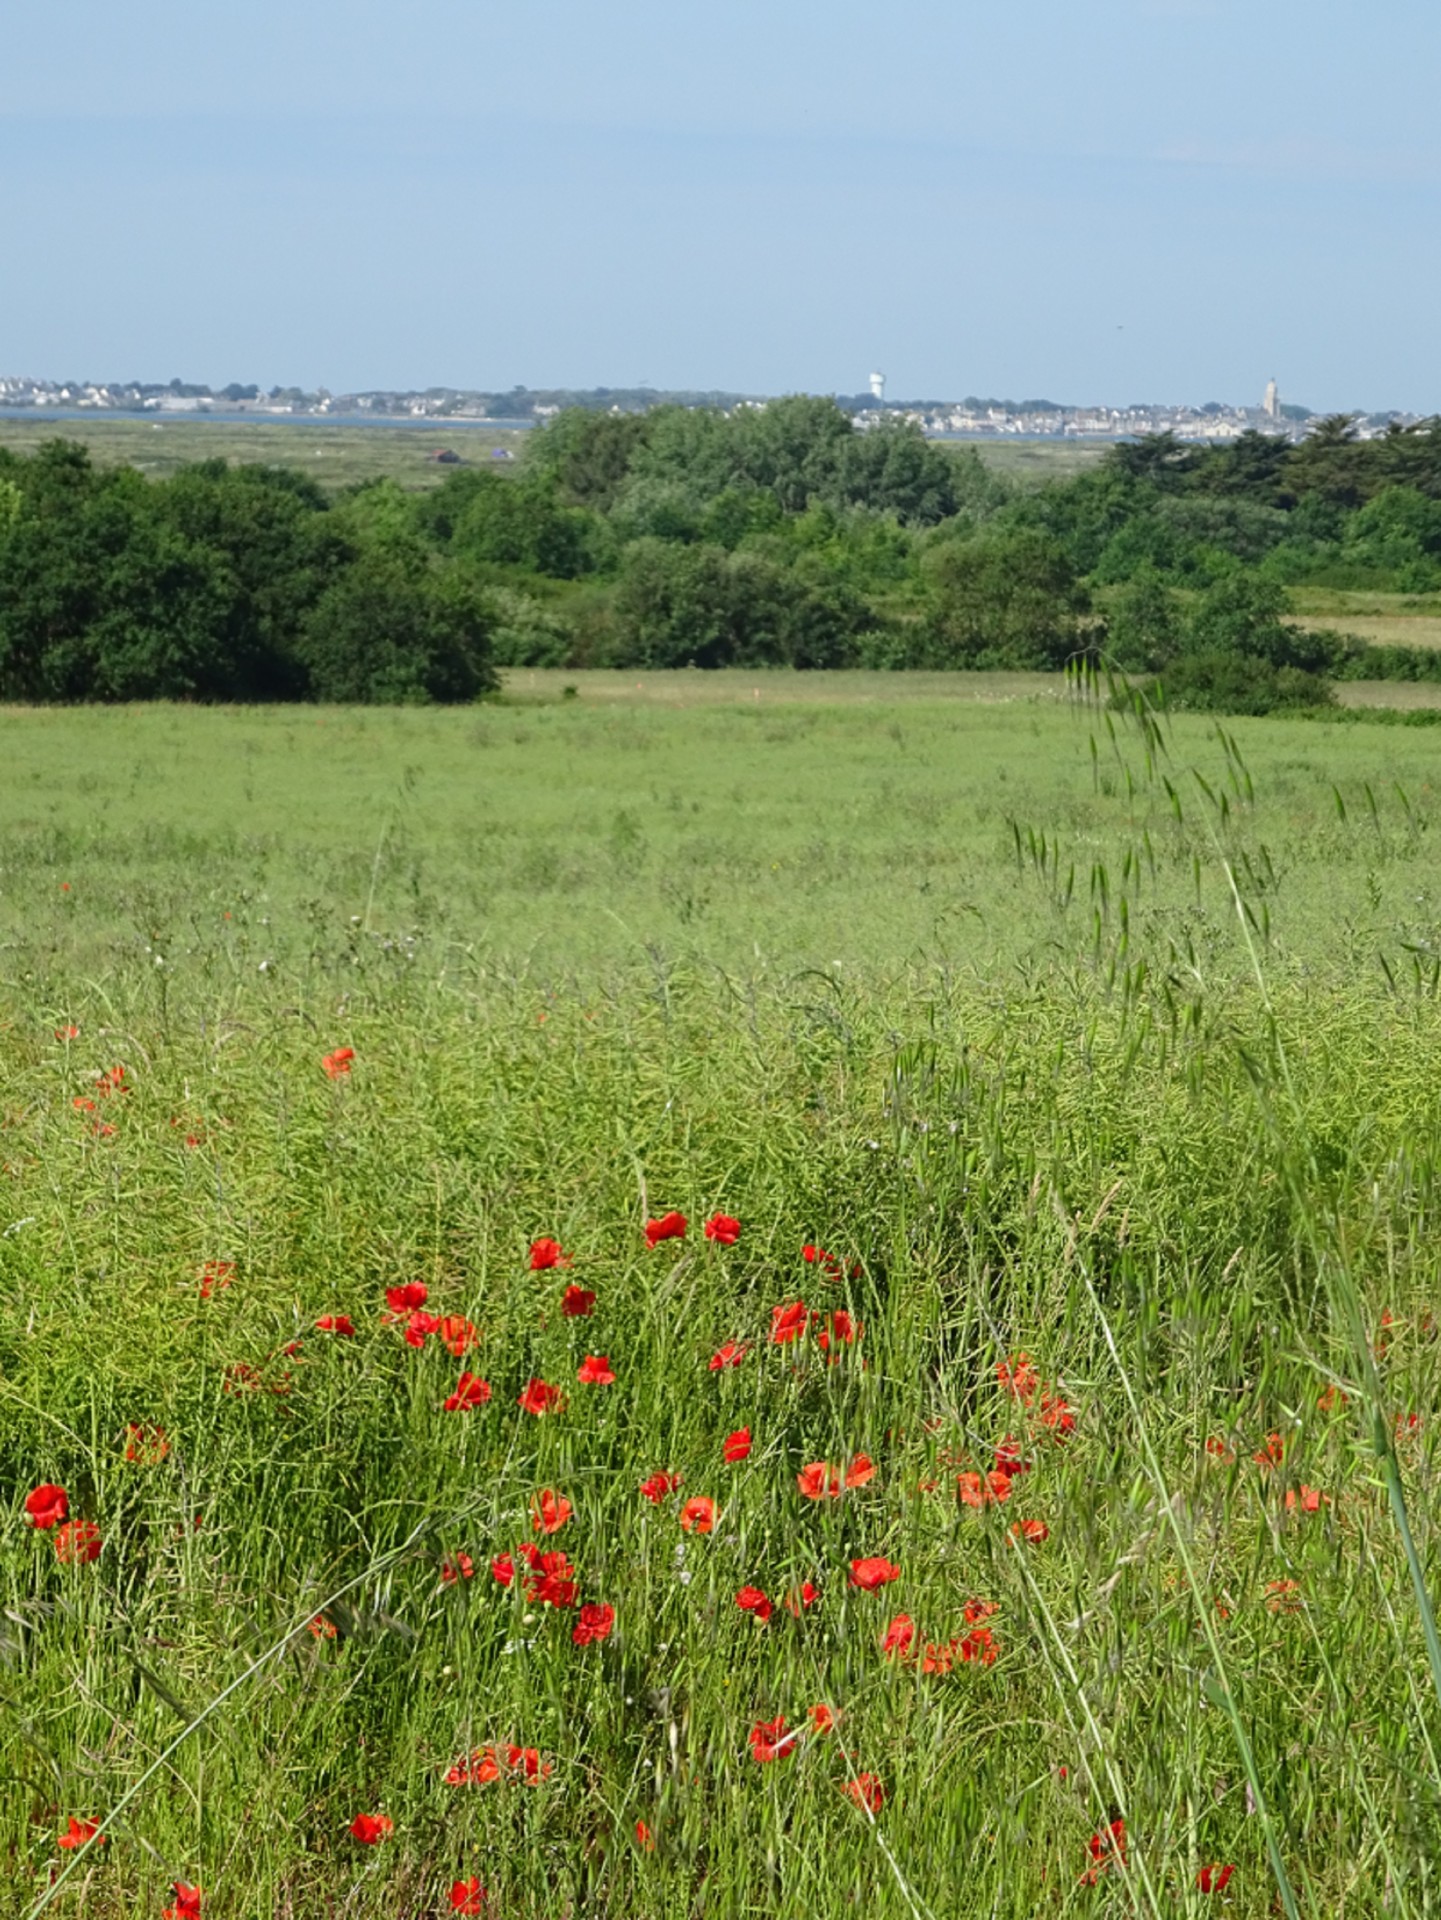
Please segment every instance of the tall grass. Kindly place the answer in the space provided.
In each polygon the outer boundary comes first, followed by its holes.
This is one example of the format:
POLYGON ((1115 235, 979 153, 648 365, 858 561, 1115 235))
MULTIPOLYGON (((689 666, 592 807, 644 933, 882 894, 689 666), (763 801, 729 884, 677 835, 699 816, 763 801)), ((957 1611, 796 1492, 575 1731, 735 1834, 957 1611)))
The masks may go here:
MULTIPOLYGON (((436 1914, 474 1873, 499 1913, 571 1915, 1190 1913, 1429 1914, 1438 1787, 1425 1594, 1434 1584, 1436 970, 1416 927, 1431 880, 1424 776, 1363 795, 1357 762, 1299 771, 1317 739, 1264 728, 1137 735, 1086 713, 1047 721, 1041 762, 1027 711, 989 719, 988 755, 1031 799, 946 854, 969 777, 955 717, 897 716, 930 873, 965 870, 995 941, 965 956, 910 947, 914 870, 857 822, 852 867, 796 883, 790 952, 760 872, 837 829, 826 808, 886 738, 881 724, 822 714, 807 729, 744 743, 757 829, 743 870, 690 847, 686 884, 715 890, 704 920, 653 925, 661 811, 634 800, 639 850, 599 808, 554 853, 597 863, 574 912, 541 887, 528 958, 502 881, 488 895, 505 936, 465 940, 464 813, 520 806, 487 779, 436 797, 457 733, 439 729, 413 791, 380 778, 374 808, 285 822, 299 736, 259 729, 250 777, 271 838, 244 845, 216 827, 227 764, 186 818, 158 761, 153 790, 105 818, 13 827, 4 843, 6 934, 0 1208, 0 1756, 1 1913, 159 1914, 174 1880, 203 1886, 206 1914, 436 1914), (575 1506, 559 1534, 587 1600, 615 1607, 611 1637, 577 1648, 574 1609, 537 1606, 490 1576, 548 1486, 575 1506), (64 1565, 21 1507, 40 1481, 59 1482, 105 1542, 94 1564, 64 1565), (413 1280, 480 1335, 463 1359, 385 1322, 385 1289, 413 1280), (913 1655, 986 1628, 999 1652, 931 1672, 879 1644, 896 1614, 914 1621, 913 1655), (549 1776, 446 1785, 460 1756, 507 1743, 538 1749, 549 1776), (773 1343, 772 1308, 796 1300, 861 1323, 856 1341, 773 1343), (866 1454, 876 1477, 833 1500, 802 1497, 799 1469, 866 1454), (989 1474, 1008 1436, 1026 1470, 982 1508, 959 1499, 958 1474, 989 1474), (514 1404, 532 1375, 566 1388, 566 1410, 535 1419, 514 1404), (886 1556, 901 1576, 873 1593, 847 1583, 854 1557, 886 1556), (801 1737, 758 1765, 751 1729, 780 1715, 801 1737), (463 1366, 492 1382, 489 1405, 445 1412, 463 1366), (76 1857, 55 1845, 72 1814, 109 1833, 76 1857), (720 1505, 713 1533, 683 1531, 681 1504, 706 1493, 720 1505), (688 1235, 647 1248, 643 1223, 676 1206, 688 1235), (536 1236, 555 1235, 575 1265, 532 1271, 536 1236), (996 1372, 1025 1352, 1037 1376, 1028 1399, 996 1372), (374 1848, 349 1837, 359 1812, 395 1823, 374 1848), (733 1248, 701 1235, 717 1210, 744 1222, 733 1248), (567 1283, 596 1291, 592 1318, 560 1314, 567 1283), (586 1353, 609 1355, 613 1387, 576 1380, 586 1353), (658 1469, 684 1478, 656 1507, 637 1490, 658 1469), (776 1602, 764 1625, 734 1599, 751 1584, 776 1602), (131 1091, 97 1095, 94 1076, 123 1061, 131 1091), (737 1369, 707 1365, 729 1340, 751 1344, 737 1369), (795 1619, 782 1601, 808 1580, 820 1597, 795 1619), (727 1464, 722 1442, 746 1426, 752 1453, 727 1464), (355 1062, 331 1080, 321 1056, 343 1044, 355 1062), (1331 924, 1349 892, 1370 926, 1331 924), (314 1326, 348 1313, 353 1340, 314 1326)), ((702 803, 733 777, 722 725, 684 713, 649 732, 650 761, 689 758, 702 803)), ((507 717, 584 757, 605 716, 507 717)), ((407 715, 364 736, 417 765, 407 715)))

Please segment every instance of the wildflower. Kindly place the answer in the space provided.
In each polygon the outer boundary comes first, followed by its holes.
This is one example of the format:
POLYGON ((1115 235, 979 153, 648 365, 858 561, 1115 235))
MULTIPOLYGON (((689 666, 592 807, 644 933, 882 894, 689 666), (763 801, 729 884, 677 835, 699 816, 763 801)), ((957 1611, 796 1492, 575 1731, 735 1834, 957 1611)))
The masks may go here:
POLYGON ((202 1911, 202 1888, 182 1881, 172 1883, 174 1906, 162 1909, 162 1920, 197 1920, 202 1911))
POLYGON ((708 1534, 713 1531, 717 1516, 716 1501, 710 1496, 694 1496, 685 1502, 679 1517, 682 1530, 708 1534))
POLYGON ((327 1075, 334 1080, 349 1075, 355 1056, 354 1048, 342 1047, 323 1056, 321 1064, 327 1075))
POLYGON ((443 1584, 453 1585, 460 1581, 468 1581, 474 1576, 474 1564, 471 1556, 462 1551, 442 1562, 440 1577, 443 1584))
POLYGON ((882 1557, 854 1558, 850 1564, 849 1584, 864 1591, 872 1591, 900 1577, 900 1568, 882 1557))
POLYGON ((903 1660, 909 1655, 915 1634, 914 1623, 909 1615, 902 1613, 893 1618, 883 1634, 880 1644, 882 1652, 888 1657, 897 1653, 903 1660))
POLYGON ((1124 1819, 1117 1818, 1101 1833, 1094 1834, 1088 1844, 1093 1866, 1080 1877, 1083 1885, 1097 1885, 1099 1876, 1119 1860, 1123 1865, 1127 1857, 1126 1833, 1124 1819))
POLYGON ((616 1377, 611 1367, 607 1356, 595 1355, 587 1355, 577 1372, 577 1378, 580 1383, 606 1386, 614 1384, 616 1377))
POLYGON ((812 1706, 808 1711, 808 1716, 815 1734, 823 1736, 830 1733, 834 1728, 837 1716, 828 1704, 819 1703, 812 1706))
POLYGON ((1203 1867, 1197 1874, 1196 1885, 1199 1891, 1206 1894, 1224 1891, 1235 1871, 1234 1864, 1221 1865, 1217 1864, 1203 1867))
POLYGON ((992 1631, 988 1628, 981 1627, 974 1630, 959 1643, 959 1657, 963 1663, 975 1662, 988 1666, 994 1663, 998 1651, 992 1631))
POLYGON ((842 1791, 862 1810, 876 1816, 882 1809, 886 1797, 884 1787, 877 1776, 869 1772, 862 1772, 843 1784, 842 1791))
POLYGON ((78 1819, 73 1815, 69 1817, 67 1831, 57 1837, 57 1846, 66 1851, 80 1849, 93 1839, 98 1846, 108 1845, 108 1836, 100 1830, 98 1823, 87 1819, 78 1819))
POLYGON ((50 1483, 41 1483, 27 1496, 24 1504, 29 1523, 39 1531, 47 1531, 65 1520, 68 1513, 68 1494, 63 1487, 50 1483))
POLYGON ((1254 1462, 1262 1467, 1271 1468, 1282 1464, 1285 1451, 1285 1444, 1279 1432, 1272 1432, 1267 1437, 1262 1448, 1253 1455, 1254 1462))
POLYGON ((589 1317, 595 1308, 596 1292, 568 1283, 562 1296, 561 1309, 563 1317, 589 1317))
POLYGON ((235 1263, 227 1260, 212 1260, 205 1263, 199 1271, 199 1295, 202 1300, 209 1300, 214 1292, 227 1289, 232 1283, 235 1273, 235 1263))
POLYGON ((407 1315, 424 1307, 428 1298, 428 1287, 422 1282, 411 1282, 386 1289, 387 1304, 394 1316, 401 1317, 407 1315))
POLYGON ((1205 1443, 1205 1452, 1220 1464, 1227 1465, 1234 1464, 1236 1456, 1225 1440, 1219 1436, 1210 1436, 1205 1443))
POLYGON ((638 1845, 646 1852, 654 1852, 656 1843, 654 1836, 644 1819, 638 1819, 635 1823, 635 1836, 638 1845))
POLYGON ((59 1041, 67 1041, 77 1039, 80 1035, 80 1028, 72 1023, 62 1028, 54 1029, 54 1038, 59 1041))
POLYGON ((998 1382, 1003 1390, 1012 1398, 1024 1404, 1029 1404, 1037 1391, 1039 1380, 1028 1355, 1023 1352, 1011 1355, 1006 1361, 998 1363, 996 1369, 998 1382))
POLYGON ((462 1358, 470 1350, 479 1344, 479 1332, 467 1318, 457 1315, 448 1315, 440 1318, 432 1329, 454 1358, 462 1358))
POLYGON ((717 1351, 708 1362, 708 1370, 715 1372, 738 1367, 749 1348, 748 1343, 739 1343, 735 1341, 727 1341, 717 1351))
MULTIPOLYGON (((836 1281, 841 1279, 844 1271, 843 1264, 837 1257, 818 1246, 806 1243, 801 1250, 803 1260, 810 1264, 817 1265, 829 1280, 836 1281)), ((860 1271, 857 1263, 853 1263, 851 1271, 853 1276, 860 1271)))
POLYGON ((1318 1410, 1329 1412, 1343 1408, 1349 1404, 1349 1398, 1344 1391, 1332 1384, 1324 1388, 1318 1397, 1316 1402, 1318 1410))
POLYGON ((452 1883, 449 1897, 452 1912, 462 1915, 473 1916, 482 1914, 487 1896, 486 1891, 478 1877, 472 1876, 467 1880, 457 1880, 452 1883))
POLYGON ((666 1496, 681 1485, 681 1476, 663 1471, 658 1471, 640 1484, 639 1491, 651 1504, 659 1506, 666 1496))
POLYGON ((532 1530, 551 1536, 565 1525, 573 1511, 572 1502, 547 1487, 537 1495, 531 1506, 532 1530))
POLYGON ((359 1843, 369 1846, 377 1844, 393 1831, 393 1821, 386 1815, 362 1814, 356 1816, 349 1829, 350 1833, 359 1843))
POLYGON ((502 1769, 496 1750, 492 1745, 474 1750, 451 1767, 443 1777, 446 1785, 486 1785, 500 1778, 502 1769))
POLYGON ((68 1521, 60 1527, 55 1537, 55 1551, 58 1559, 64 1564, 86 1564, 94 1562, 100 1555, 103 1543, 99 1528, 94 1522, 88 1520, 68 1521))
POLYGON ((662 1241, 673 1239, 684 1239, 688 1223, 684 1215, 676 1211, 670 1211, 657 1220, 647 1220, 645 1227, 645 1236, 648 1249, 652 1250, 662 1241))
POLYGON ((752 1613, 761 1624, 767 1623, 771 1617, 774 1609, 771 1601, 761 1589, 751 1585, 746 1585, 739 1590, 735 1597, 735 1604, 740 1610, 752 1613))
POLYGON ((516 1402, 527 1413, 539 1417, 557 1410, 564 1406, 564 1398, 559 1388, 548 1384, 537 1378, 531 1378, 516 1402))
POLYGON ((967 1626, 974 1626, 999 1612, 998 1603, 973 1599, 964 1604, 963 1617, 967 1626))
POLYGON ((417 1309, 405 1316, 404 1332, 403 1336, 407 1344, 418 1350, 424 1347, 425 1338, 439 1330, 441 1321, 425 1311, 417 1309))
POLYGON ((572 1256, 565 1254, 558 1241, 550 1237, 541 1237, 532 1243, 529 1255, 529 1267, 534 1272, 572 1266, 572 1256))
POLYGON ((783 1603, 796 1620, 819 1599, 819 1592, 811 1582, 805 1581, 800 1586, 789 1591, 783 1603))
POLYGON ((1010 1531, 1012 1536, 1029 1544, 1040 1544, 1048 1538, 1050 1531, 1046 1523, 1038 1519, 1025 1519, 1013 1523, 1010 1531))
POLYGON ((536 1748, 524 1748, 511 1744, 506 1748, 506 1760, 508 1768, 513 1772, 519 1772, 526 1784, 535 1784, 551 1775, 553 1771, 552 1763, 542 1760, 536 1748))
POLYGON ((707 1239, 723 1246, 733 1246, 738 1239, 741 1231, 741 1223, 737 1218, 722 1213, 718 1213, 705 1222, 704 1234, 707 1239))
POLYGON ((757 1723, 753 1728, 749 1737, 753 1758, 757 1764, 767 1764, 794 1751, 798 1735, 788 1730, 783 1716, 768 1723, 757 1723))
POLYGON ((862 1323, 853 1319, 846 1310, 834 1310, 826 1318, 826 1324, 817 1332, 817 1343, 823 1351, 829 1351, 833 1345, 851 1345, 863 1332, 862 1323))
POLYGON ((355 1327, 348 1315, 323 1315, 314 1322, 316 1330, 331 1333, 339 1337, 350 1338, 355 1337, 355 1327))
POLYGON ((1008 1500, 1011 1492, 1011 1475, 993 1470, 984 1476, 976 1472, 964 1472, 958 1475, 957 1485, 960 1503, 978 1509, 1008 1500))
POLYGON ((752 1451, 752 1441, 749 1427, 744 1427, 729 1434, 723 1444, 723 1457, 726 1462, 732 1464, 743 1462, 752 1451))
POLYGON ((1299 1510, 1308 1513, 1318 1512, 1323 1503, 1330 1504, 1330 1496, 1318 1489, 1303 1483, 1298 1491, 1294 1489, 1288 1489, 1285 1496, 1285 1506, 1287 1511, 1299 1510))
POLYGON ((577 1583, 574 1569, 565 1553, 558 1550, 542 1553, 527 1543, 528 1548, 522 1548, 533 1571, 526 1585, 526 1599, 534 1604, 549 1605, 558 1609, 567 1609, 576 1603, 577 1583))
POLYGON ((161 1463, 167 1456, 171 1448, 163 1427, 130 1422, 127 1425, 127 1441, 124 1457, 127 1463, 153 1465, 161 1463))
POLYGON ((1076 1425, 1076 1413, 1061 1396, 1043 1392, 1040 1415, 1040 1424, 1058 1440, 1064 1440, 1074 1432, 1076 1425))
POLYGON ((1276 1613, 1291 1613, 1299 1611, 1301 1607, 1300 1588, 1297 1580, 1287 1578, 1267 1583, 1267 1610, 1276 1613))
POLYGON ((605 1640, 613 1630, 615 1615, 613 1605, 588 1603, 580 1609, 579 1619, 572 1631, 572 1640, 578 1647, 605 1640))
POLYGON ((791 1303, 779 1305, 772 1309, 771 1341, 776 1344, 789 1344, 802 1337, 808 1327, 808 1313, 803 1299, 791 1303))
POLYGON ((797 1474, 797 1487, 802 1496, 809 1499, 839 1498, 844 1490, 854 1490, 869 1483, 875 1473, 874 1464, 867 1455, 856 1455, 845 1470, 822 1462, 810 1463, 797 1474))
POLYGON ((455 1391, 443 1401, 443 1411, 468 1411, 487 1404, 492 1396, 492 1388, 488 1381, 465 1370, 460 1376, 455 1391))
POLYGON ((313 1617, 307 1622, 307 1629, 316 1641, 337 1639, 338 1631, 335 1622, 321 1612, 313 1617))
POLYGON ((491 1572, 498 1584, 508 1589, 514 1581, 516 1571, 513 1557, 508 1553, 503 1553, 492 1558, 490 1565, 491 1572))

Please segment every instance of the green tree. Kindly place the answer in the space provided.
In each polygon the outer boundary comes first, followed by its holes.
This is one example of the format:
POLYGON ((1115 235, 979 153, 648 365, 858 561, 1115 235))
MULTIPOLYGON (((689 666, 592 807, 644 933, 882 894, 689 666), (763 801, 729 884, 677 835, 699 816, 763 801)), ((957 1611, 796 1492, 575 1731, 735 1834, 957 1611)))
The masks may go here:
POLYGON ((386 545, 362 553, 324 592, 306 619, 297 650, 306 671, 310 698, 350 703, 462 702, 496 686, 488 639, 492 622, 482 590, 459 569, 430 557, 419 546, 409 555, 386 545))
POLYGON ((1083 623, 1090 601, 1061 543, 1038 529, 1023 528, 988 529, 968 540, 934 546, 925 561, 934 600, 922 643, 923 663, 934 666, 1056 670, 1091 644, 1083 623))

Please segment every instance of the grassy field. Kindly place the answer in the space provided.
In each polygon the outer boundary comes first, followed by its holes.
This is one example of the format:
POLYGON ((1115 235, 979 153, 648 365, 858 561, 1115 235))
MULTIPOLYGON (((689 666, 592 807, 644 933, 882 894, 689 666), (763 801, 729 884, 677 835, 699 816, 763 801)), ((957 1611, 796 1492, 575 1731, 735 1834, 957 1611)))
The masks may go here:
POLYGON ((1441 813, 1429 732, 1361 724, 1180 721, 1164 738, 1007 679, 971 701, 915 676, 899 687, 677 675, 633 683, 554 675, 471 712, 106 710, 0 713, 0 1773, 0 1916, 604 1916, 1427 1915, 1441 1800, 1427 1586, 1434 1587, 1441 813))

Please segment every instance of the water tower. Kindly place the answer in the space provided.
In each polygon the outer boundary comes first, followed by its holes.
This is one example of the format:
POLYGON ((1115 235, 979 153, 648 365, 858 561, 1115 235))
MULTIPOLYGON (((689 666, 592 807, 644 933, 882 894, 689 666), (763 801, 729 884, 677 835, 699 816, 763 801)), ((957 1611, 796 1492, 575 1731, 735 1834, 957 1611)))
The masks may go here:
POLYGON ((885 376, 882 372, 877 371, 870 373, 868 383, 871 394, 877 403, 884 403, 885 381, 885 376))

